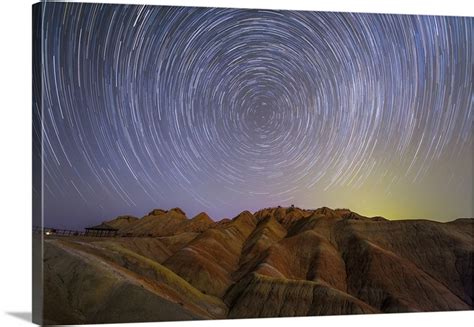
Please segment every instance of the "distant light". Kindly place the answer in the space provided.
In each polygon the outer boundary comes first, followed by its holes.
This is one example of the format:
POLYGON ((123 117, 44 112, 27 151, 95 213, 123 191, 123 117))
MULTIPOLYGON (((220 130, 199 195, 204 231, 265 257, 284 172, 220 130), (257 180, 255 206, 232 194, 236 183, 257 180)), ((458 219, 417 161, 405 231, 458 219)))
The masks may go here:
POLYGON ((52 232, 48 231, 44 234, 49 235, 51 235, 51 233, 52 232))

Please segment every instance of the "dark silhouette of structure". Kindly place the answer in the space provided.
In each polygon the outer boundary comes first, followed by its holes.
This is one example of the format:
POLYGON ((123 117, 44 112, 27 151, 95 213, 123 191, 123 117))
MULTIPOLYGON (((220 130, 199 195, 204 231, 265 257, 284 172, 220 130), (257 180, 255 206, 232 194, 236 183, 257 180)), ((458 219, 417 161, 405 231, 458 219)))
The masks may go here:
POLYGON ((102 223, 99 225, 85 228, 86 232, 85 235, 88 236, 95 236, 99 237, 106 236, 110 237, 112 236, 116 236, 119 230, 105 223, 102 223))

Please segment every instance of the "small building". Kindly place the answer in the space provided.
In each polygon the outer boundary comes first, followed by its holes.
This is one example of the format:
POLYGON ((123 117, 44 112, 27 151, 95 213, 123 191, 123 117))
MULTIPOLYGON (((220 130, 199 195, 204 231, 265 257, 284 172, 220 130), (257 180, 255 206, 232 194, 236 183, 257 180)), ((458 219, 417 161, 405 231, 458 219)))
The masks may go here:
POLYGON ((55 235, 57 232, 57 230, 53 228, 45 228, 43 229, 44 231, 44 235, 48 236, 53 235, 55 235))
POLYGON ((107 237, 112 237, 117 235, 118 231, 118 229, 111 226, 105 223, 102 223, 99 225, 85 228, 86 232, 85 234, 86 236, 107 237))

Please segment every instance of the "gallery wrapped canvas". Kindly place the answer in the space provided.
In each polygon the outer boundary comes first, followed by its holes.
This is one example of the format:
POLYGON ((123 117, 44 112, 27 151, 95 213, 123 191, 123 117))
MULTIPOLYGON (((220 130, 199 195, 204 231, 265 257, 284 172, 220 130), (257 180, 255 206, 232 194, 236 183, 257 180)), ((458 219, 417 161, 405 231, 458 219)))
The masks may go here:
POLYGON ((77 324, 212 319, 278 317, 473 310, 473 127, 473 18, 465 17, 298 11, 46 2, 33 5, 33 320, 40 324, 77 324))

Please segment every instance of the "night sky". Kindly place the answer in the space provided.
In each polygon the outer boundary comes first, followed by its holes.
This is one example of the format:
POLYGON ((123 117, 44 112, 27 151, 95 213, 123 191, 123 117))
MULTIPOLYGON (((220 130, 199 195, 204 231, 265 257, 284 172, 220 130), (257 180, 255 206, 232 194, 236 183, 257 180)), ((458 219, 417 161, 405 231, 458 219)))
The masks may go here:
POLYGON ((44 222, 47 226, 79 228, 126 214, 142 216, 154 208, 181 207, 190 217, 204 210, 215 220, 234 216, 243 210, 293 204, 303 208, 347 208, 367 216, 380 215, 390 219, 419 218, 447 221, 460 217, 472 217, 473 177, 473 18, 287 11, 49 3, 43 8, 43 97, 44 222))

